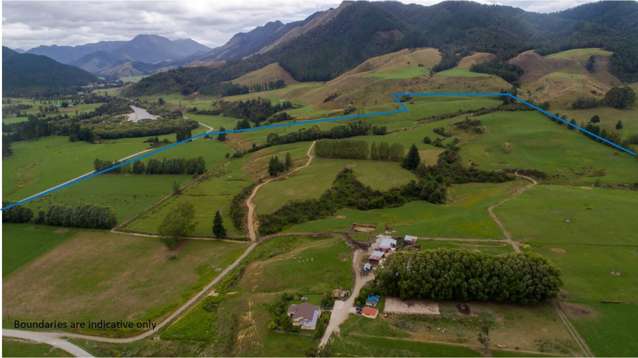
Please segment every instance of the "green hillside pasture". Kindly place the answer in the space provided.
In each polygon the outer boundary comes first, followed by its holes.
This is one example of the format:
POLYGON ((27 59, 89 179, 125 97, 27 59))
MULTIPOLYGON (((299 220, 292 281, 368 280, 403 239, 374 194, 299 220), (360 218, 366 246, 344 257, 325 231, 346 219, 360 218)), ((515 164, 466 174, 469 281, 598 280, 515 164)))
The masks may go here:
POLYGON ((16 224, 4 223, 2 226, 3 238, 2 242, 3 260, 2 272, 5 277, 39 256, 51 250, 69 238, 74 233, 68 229, 22 224, 16 224))
MULTIPOLYGON (((245 244, 214 241, 185 241, 176 252, 170 252, 159 239, 137 237, 94 231, 84 231, 79 233, 8 277, 3 283, 4 297, 4 320, 7 327, 14 319, 29 320, 59 320, 63 321, 106 320, 159 320, 184 302, 239 256, 245 248, 245 244)), ((99 335, 119 336, 132 333, 121 330, 100 330, 99 335)))
POLYGON ((415 178, 414 174, 400 167, 399 163, 363 160, 340 160, 316 158, 310 167, 302 169, 291 177, 284 180, 280 180, 269 183, 262 187, 255 198, 257 213, 262 214, 272 213, 289 201, 318 198, 331 186, 337 175, 343 168, 352 168, 359 180, 375 189, 384 190, 403 185, 415 178))
POLYGON ((421 201, 414 201, 397 208, 391 208, 363 211, 348 209, 341 210, 333 217, 309 222, 290 227, 287 231, 292 232, 316 232, 349 229, 353 223, 364 223, 377 225, 377 230, 383 230, 386 224, 396 231, 401 235, 408 234, 424 237, 477 238, 501 239, 502 234, 487 212, 488 207, 509 196, 517 188, 526 184, 521 181, 499 184, 467 184, 451 186, 448 192, 448 203, 444 205, 437 205, 421 201))
POLYGON ((175 196, 156 207, 146 212, 128 225, 126 229, 138 232, 151 233, 157 233, 158 228, 164 218, 176 208, 179 203, 190 202, 195 208, 195 216, 196 226, 192 235, 197 236, 212 236, 212 222, 216 211, 221 210, 225 228, 229 236, 240 236, 244 235, 235 228, 229 215, 229 209, 232 198, 250 183, 241 169, 244 160, 233 160, 223 165, 219 176, 212 176, 192 186, 179 195, 175 196))
POLYGON ((55 193, 43 197, 27 205, 36 213, 40 210, 45 210, 52 205, 67 205, 72 206, 83 205, 88 203, 99 206, 110 207, 115 213, 119 223, 131 218, 147 209, 163 197, 172 193, 174 183, 181 185, 193 179, 187 175, 143 175, 121 174, 105 174, 82 181, 75 185, 63 189, 55 193))
POLYGON ((109 141, 99 144, 91 144, 84 142, 70 142, 67 137, 53 136, 31 141, 21 141, 12 143, 13 155, 3 159, 3 191, 5 200, 18 200, 93 170, 93 161, 97 158, 108 160, 115 160, 147 148, 144 138, 131 138, 109 141))
POLYGON ((3 356, 6 357, 72 357, 69 353, 49 345, 45 344, 35 343, 30 341, 20 340, 9 338, 3 338, 2 343, 3 356))
POLYGON ((318 345, 318 341, 312 337, 314 332, 282 333, 270 329, 269 324, 272 319, 267 306, 274 303, 283 292, 297 293, 308 297, 311 302, 317 304, 324 293, 335 288, 351 287, 353 278, 351 267, 351 249, 339 238, 320 239, 296 238, 289 237, 263 242, 247 259, 248 264, 235 285, 219 292, 221 301, 215 312, 208 312, 199 308, 192 310, 184 317, 166 329, 161 338, 171 344, 192 345, 194 340, 200 342, 209 355, 270 356, 301 356, 318 345), (203 334, 199 330, 203 325, 209 334, 203 334))
MULTIPOLYGON (((439 98, 434 97, 430 98, 415 97, 411 103, 407 103, 410 112, 381 117, 368 118, 361 120, 376 126, 386 126, 388 130, 413 129, 417 120, 424 119, 432 116, 482 108, 492 108, 497 106, 502 102, 494 98, 443 97, 439 98)), ((296 132, 305 126, 293 126, 293 127, 270 129, 240 134, 239 137, 243 140, 258 144, 265 143, 269 133, 275 133, 282 135, 292 132, 296 132)), ((387 104, 372 108, 358 108, 356 113, 366 113, 374 111, 388 111, 397 107, 391 104, 392 99, 388 97, 387 104)), ((335 126, 344 125, 354 120, 346 120, 327 123, 322 123, 318 125, 321 129, 325 130, 335 126)), ((422 137, 418 140, 421 141, 422 137)))
POLYGON ((622 121, 623 129, 618 131, 623 139, 626 139, 634 135, 638 135, 638 105, 630 109, 622 110, 604 106, 598 108, 578 110, 566 109, 557 110, 562 115, 575 120, 580 124, 587 124, 594 115, 598 115, 601 121, 600 126, 608 131, 616 131, 615 127, 619 120, 622 121))
POLYGON ((289 153, 293 161, 293 169, 306 164, 308 159, 307 154, 308 150, 311 146, 311 142, 299 142, 293 143, 268 147, 258 151, 249 154, 248 159, 244 161, 243 170, 256 180, 269 177, 268 168, 270 159, 274 156, 278 157, 280 161, 284 161, 287 153, 289 153))
MULTIPOLYGON (((215 131, 219 131, 222 126, 226 129, 235 129, 238 119, 230 117, 219 116, 215 115, 206 115, 189 113, 184 116, 190 119, 198 121, 213 127, 215 131)), ((208 130, 206 127, 202 129, 208 130)))
POLYGON ((436 73, 436 76, 453 77, 491 77, 491 75, 482 73, 473 72, 468 69, 460 68, 456 67, 451 69, 450 69, 436 73))
POLYGON ((469 137, 461 146, 461 154, 464 159, 478 164, 484 169, 522 168, 540 170, 557 177, 551 179, 552 182, 582 184, 592 184, 598 181, 605 183, 634 183, 638 177, 638 162, 628 155, 619 153, 611 148, 596 142, 563 126, 556 124, 536 112, 498 112, 479 117, 486 128, 486 133, 469 137), (511 151, 504 150, 506 142, 511 144, 511 151))
MULTIPOLYGON (((486 313, 495 319, 495 324, 490 330, 491 346, 531 352, 553 353, 555 355, 568 355, 577 353, 576 347, 555 312, 551 304, 528 306, 469 302, 473 315, 469 317, 458 312, 454 302, 439 302, 440 316, 432 316, 404 315, 394 314, 372 320, 359 316, 351 316, 341 327, 341 336, 345 341, 363 339, 378 342, 390 339, 394 342, 404 342, 416 345, 426 344, 430 341, 468 346, 478 350, 479 344, 477 338, 480 326, 476 314, 486 313)), ((366 353, 365 356, 386 356, 381 345, 366 353)), ((390 353, 390 355, 404 355, 400 353, 390 353)))
POLYGON ((496 211, 516 239, 523 239, 531 245, 530 249, 547 257, 561 269, 569 303, 565 309, 578 330, 584 337, 595 354, 602 356, 616 356, 631 355, 638 350, 638 346, 632 335, 638 328, 638 302, 635 298, 638 294, 638 240, 633 212, 638 202, 638 193, 631 191, 603 189, 591 189, 559 186, 538 186, 500 208, 496 211), (613 304, 600 303, 609 301, 623 303, 613 304))
POLYGON ((427 75, 430 69, 422 67, 414 66, 408 66, 410 67, 395 68, 382 70, 378 71, 374 71, 366 75, 367 77, 371 77, 388 80, 394 80, 407 79, 427 75))
POLYGON ((612 52, 604 50, 600 48, 582 48, 578 49, 573 49, 559 52, 546 56, 547 58, 554 59, 569 59, 576 60, 580 62, 584 65, 586 63, 590 56, 603 56, 608 57, 612 55, 612 52))

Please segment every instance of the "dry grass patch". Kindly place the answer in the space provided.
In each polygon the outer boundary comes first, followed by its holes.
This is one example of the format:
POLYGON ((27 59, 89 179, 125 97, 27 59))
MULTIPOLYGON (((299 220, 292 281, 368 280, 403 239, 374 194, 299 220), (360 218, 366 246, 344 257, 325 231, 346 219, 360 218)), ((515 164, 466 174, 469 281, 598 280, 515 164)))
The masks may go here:
MULTIPOLYGON (((134 320, 157 319, 171 311, 238 257, 245 248, 245 244, 209 241, 187 241, 179 248, 176 258, 170 258, 172 253, 157 239, 112 234, 103 232, 86 231, 79 233, 15 273, 3 283, 4 319, 39 320, 134 320)), ((107 331, 101 333, 114 335, 122 333, 107 331)))

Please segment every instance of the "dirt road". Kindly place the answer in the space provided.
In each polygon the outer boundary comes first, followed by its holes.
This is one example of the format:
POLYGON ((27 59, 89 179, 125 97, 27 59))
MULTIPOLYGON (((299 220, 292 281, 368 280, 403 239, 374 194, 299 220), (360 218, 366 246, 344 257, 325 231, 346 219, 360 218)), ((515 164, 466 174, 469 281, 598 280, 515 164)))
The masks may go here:
POLYGON ((256 186, 253 190, 251 194, 246 201, 246 204, 248 208, 247 219, 247 226, 250 240, 253 242, 257 242, 257 235, 258 223, 256 219, 255 209, 255 205, 253 201, 256 195, 261 188, 272 181, 282 179, 288 177, 302 169, 307 168, 312 162, 314 158, 313 150, 315 145, 316 141, 313 141, 308 150, 306 154, 308 159, 305 164, 301 166, 296 168, 289 172, 277 177, 270 178, 262 182, 256 186))
POLYGON ((488 207, 488 212, 493 221, 497 224, 502 232, 506 242, 511 245, 515 252, 520 253, 521 251, 519 245, 519 243, 513 240, 510 232, 506 228, 502 222, 494 212, 494 208, 495 209, 509 201, 519 196, 539 183, 536 180, 530 177, 515 173, 515 176, 522 178, 529 181, 531 183, 519 189, 518 189, 510 196, 504 199, 499 202, 488 207))
POLYGON ((354 302, 363 286, 368 282, 374 279, 374 275, 370 273, 367 275, 363 276, 360 269, 365 252, 364 250, 355 250, 353 254, 352 267, 355 272, 355 283, 350 296, 346 301, 336 300, 332 311, 329 323, 319 344, 319 348, 323 348, 328 342, 333 333, 339 333, 339 328, 342 323, 346 321, 349 315, 354 309, 354 302))

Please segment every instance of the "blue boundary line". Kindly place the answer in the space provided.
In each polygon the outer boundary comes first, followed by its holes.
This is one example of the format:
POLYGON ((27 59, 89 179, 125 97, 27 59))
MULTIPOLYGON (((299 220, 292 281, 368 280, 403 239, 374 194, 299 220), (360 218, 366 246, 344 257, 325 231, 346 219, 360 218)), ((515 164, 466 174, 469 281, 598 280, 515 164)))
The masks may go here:
POLYGON ((220 131, 209 131, 195 135, 186 139, 137 155, 100 170, 91 172, 50 188, 41 192, 12 203, 1 209, 3 211, 25 204, 83 181, 109 172, 116 169, 159 154, 177 146, 208 136, 223 134, 232 134, 259 131, 267 129, 293 127, 358 119, 366 119, 384 116, 390 116, 400 113, 406 113, 410 111, 401 100, 402 96, 419 97, 509 97, 522 104, 585 134, 590 137, 632 156, 638 156, 636 152, 598 135, 576 124, 570 122, 551 112, 545 110, 525 100, 506 92, 398 92, 392 94, 393 102, 398 104, 399 108, 389 111, 380 111, 358 114, 354 114, 300 121, 293 121, 285 123, 277 123, 249 128, 220 131))

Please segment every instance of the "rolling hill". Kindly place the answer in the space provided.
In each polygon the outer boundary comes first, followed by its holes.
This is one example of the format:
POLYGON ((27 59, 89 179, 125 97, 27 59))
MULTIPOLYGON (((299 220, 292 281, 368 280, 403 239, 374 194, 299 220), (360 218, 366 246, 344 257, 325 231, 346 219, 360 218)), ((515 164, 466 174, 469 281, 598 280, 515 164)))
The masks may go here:
POLYGON ((543 55, 574 48, 602 47, 615 53, 609 59, 611 72, 622 81, 629 81, 638 75, 638 46, 635 42, 635 28, 631 18, 638 10, 638 3, 592 3, 584 10, 579 8, 552 14, 540 14, 506 6, 489 6, 470 2, 448 1, 431 6, 407 5, 396 2, 344 2, 339 7, 315 14, 301 22, 289 24, 273 23, 233 38, 228 44, 212 51, 221 54, 231 50, 236 55, 218 56, 225 64, 205 71, 198 69, 171 71, 146 78, 128 92, 133 95, 156 93, 167 90, 189 92, 212 93, 216 83, 230 80, 276 61, 298 81, 325 81, 334 79, 372 57, 408 48, 431 47, 441 50, 446 63, 453 67, 461 57, 477 52, 494 54, 502 62, 526 50, 535 49, 543 55), (589 14, 580 19, 572 11, 582 11, 589 14), (601 15, 593 15, 597 10, 601 15))
POLYGON ((36 55, 27 53, 23 54, 18 53, 6 47, 3 47, 3 60, 2 64, 3 74, 2 88, 5 96, 28 96, 41 95, 54 92, 62 92, 75 90, 78 87, 98 80, 95 76, 81 69, 72 66, 59 63, 45 56, 36 55))

